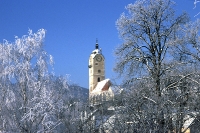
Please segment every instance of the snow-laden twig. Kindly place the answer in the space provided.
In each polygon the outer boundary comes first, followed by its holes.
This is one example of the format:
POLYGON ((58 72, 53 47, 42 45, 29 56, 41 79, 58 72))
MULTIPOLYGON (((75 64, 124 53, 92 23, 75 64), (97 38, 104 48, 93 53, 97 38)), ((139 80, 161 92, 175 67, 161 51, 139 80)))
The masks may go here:
MULTIPOLYGON (((195 0, 194 3, 194 8, 192 9, 195 9, 197 5, 198 2, 199 4, 200 1, 199 0, 195 0)), ((200 13, 200 12, 198 13, 194 16, 194 17, 198 16, 200 13)))
POLYGON ((150 98, 143 95, 143 98, 147 99, 152 102, 156 104, 158 103, 154 100, 150 98))

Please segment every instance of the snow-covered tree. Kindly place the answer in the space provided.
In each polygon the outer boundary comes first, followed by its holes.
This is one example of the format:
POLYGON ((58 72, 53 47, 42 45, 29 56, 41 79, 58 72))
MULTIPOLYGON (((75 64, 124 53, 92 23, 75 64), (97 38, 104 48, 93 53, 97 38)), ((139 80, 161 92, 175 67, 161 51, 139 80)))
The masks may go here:
POLYGON ((171 0, 138 0, 133 4, 129 4, 126 8, 129 13, 123 13, 117 21, 116 24, 121 38, 124 42, 116 49, 117 61, 115 69, 120 75, 124 77, 124 82, 129 93, 124 97, 125 99, 125 111, 130 113, 128 118, 132 118, 130 121, 138 123, 138 127, 132 127, 140 132, 145 130, 147 132, 164 132, 176 129, 177 133, 181 131, 186 116, 193 111, 189 106, 191 101, 195 102, 193 97, 196 93, 199 85, 198 56, 199 33, 198 20, 195 22, 190 22, 186 13, 176 16, 174 8, 175 2, 171 0))
MULTIPOLYGON (((62 77, 57 77, 53 75, 49 71, 50 67, 53 63, 53 57, 49 55, 44 51, 43 46, 45 35, 45 30, 41 28, 38 32, 34 33, 30 29, 27 36, 25 34, 22 38, 16 37, 13 43, 5 40, 0 45, 0 94, 1 92, 0 99, 1 100, 0 107, 0 132, 64 132, 68 132, 70 127, 71 131, 75 132, 77 128, 64 124, 69 122, 77 123, 79 116, 80 112, 76 112, 81 108, 81 103, 76 101, 75 97, 72 92, 74 88, 69 88, 69 83, 67 78, 62 77), (74 116, 72 117, 69 120, 69 116, 74 116), (73 104, 73 110, 71 109, 73 104)), ((77 95, 76 99, 80 99, 77 95)))

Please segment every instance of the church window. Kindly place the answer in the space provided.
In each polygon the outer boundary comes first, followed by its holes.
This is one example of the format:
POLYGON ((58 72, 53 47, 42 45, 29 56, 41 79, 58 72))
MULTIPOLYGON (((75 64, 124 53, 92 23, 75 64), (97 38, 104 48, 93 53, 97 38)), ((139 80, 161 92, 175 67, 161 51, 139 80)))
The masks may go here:
POLYGON ((95 65, 98 65, 98 63, 95 63, 95 65))
POLYGON ((97 81, 100 82, 100 77, 98 77, 97 81))
POLYGON ((98 73, 101 73, 101 70, 98 70, 98 73))

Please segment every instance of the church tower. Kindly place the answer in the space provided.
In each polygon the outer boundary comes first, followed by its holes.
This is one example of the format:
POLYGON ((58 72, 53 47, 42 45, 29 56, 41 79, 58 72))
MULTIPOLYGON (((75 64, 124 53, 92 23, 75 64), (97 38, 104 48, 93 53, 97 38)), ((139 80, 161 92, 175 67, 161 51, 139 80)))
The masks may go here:
POLYGON ((99 49, 99 46, 97 41, 96 40, 95 51, 94 49, 90 55, 89 60, 89 67, 88 65, 89 69, 89 93, 90 93, 94 90, 98 83, 99 82, 105 79, 105 59, 103 55, 102 54, 101 49, 99 49))

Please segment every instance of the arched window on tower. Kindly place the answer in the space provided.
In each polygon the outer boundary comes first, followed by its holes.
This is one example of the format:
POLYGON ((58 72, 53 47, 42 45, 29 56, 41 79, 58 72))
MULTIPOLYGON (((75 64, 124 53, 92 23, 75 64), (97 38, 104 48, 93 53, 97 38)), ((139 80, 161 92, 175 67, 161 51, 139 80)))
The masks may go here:
POLYGON ((100 77, 98 77, 97 81, 100 82, 100 77))

